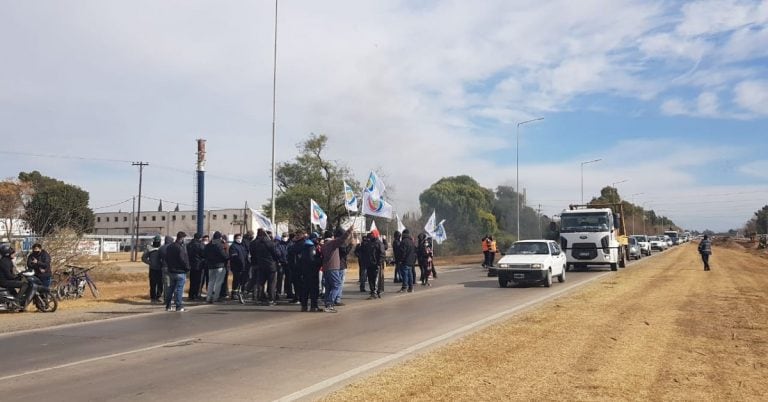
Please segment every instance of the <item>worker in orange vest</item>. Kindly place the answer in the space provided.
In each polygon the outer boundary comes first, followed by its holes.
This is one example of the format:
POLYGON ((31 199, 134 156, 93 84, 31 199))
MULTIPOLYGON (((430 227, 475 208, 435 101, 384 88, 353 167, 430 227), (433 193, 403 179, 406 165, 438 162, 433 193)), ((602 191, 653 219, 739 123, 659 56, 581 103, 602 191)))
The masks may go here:
POLYGON ((481 240, 482 250, 484 255, 484 259, 482 265, 483 268, 487 268, 489 264, 488 265, 489 257, 489 246, 487 242, 487 240, 489 236, 487 235, 481 240))
POLYGON ((488 236, 486 241, 488 250, 488 260, 487 267, 493 268, 494 266, 495 255, 497 251, 497 246, 496 242, 493 238, 492 236, 488 236))

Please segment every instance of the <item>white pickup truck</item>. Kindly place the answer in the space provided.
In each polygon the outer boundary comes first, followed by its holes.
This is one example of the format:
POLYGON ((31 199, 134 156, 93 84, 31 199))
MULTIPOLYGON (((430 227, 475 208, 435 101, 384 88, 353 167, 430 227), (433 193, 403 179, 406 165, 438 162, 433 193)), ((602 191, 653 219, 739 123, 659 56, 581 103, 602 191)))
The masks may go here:
POLYGON ((499 261, 497 266, 499 287, 505 288, 511 283, 540 283, 547 287, 551 286, 553 282, 553 277, 557 277, 559 282, 565 282, 566 276, 566 257, 560 248, 557 242, 549 240, 526 240, 515 242, 499 261))

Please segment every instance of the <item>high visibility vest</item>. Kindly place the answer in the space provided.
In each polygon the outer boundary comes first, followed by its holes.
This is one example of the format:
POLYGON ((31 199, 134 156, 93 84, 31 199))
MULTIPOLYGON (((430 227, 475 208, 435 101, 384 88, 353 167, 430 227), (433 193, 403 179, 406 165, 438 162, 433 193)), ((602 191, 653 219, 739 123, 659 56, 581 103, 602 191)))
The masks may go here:
POLYGON ((489 246, 487 241, 485 239, 481 241, 482 245, 482 248, 483 252, 487 252, 489 250, 489 246))
POLYGON ((490 251, 494 253, 497 252, 497 245, 495 240, 493 242, 492 240, 489 250, 490 251))

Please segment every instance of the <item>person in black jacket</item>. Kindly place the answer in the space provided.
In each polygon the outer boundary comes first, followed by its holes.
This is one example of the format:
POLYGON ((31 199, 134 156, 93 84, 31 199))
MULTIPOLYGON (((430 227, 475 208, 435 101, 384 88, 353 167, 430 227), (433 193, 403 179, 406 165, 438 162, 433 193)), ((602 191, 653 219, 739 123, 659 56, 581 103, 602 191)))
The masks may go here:
POLYGON ((712 243, 709 239, 708 235, 704 235, 703 238, 698 247, 698 250, 701 256, 702 260, 704 264, 704 271, 710 271, 709 259, 712 253, 712 243))
POLYGON ((240 233, 234 235, 234 243, 229 247, 230 267, 233 278, 231 295, 233 300, 239 292, 242 285, 247 282, 248 276, 248 271, 250 268, 249 253, 244 244, 240 233))
POLYGON ((0 286, 6 289, 13 297, 17 297, 20 293, 22 296, 19 304, 21 304, 21 311, 25 311, 27 305, 31 302, 33 296, 33 287, 27 282, 21 280, 21 275, 17 275, 15 271, 15 265, 14 263, 16 252, 14 248, 7 244, 4 244, 0 246, 0 286), (19 289, 18 293, 15 289, 19 289))
POLYGON ((287 261, 288 271, 290 275, 290 285, 288 289, 291 293, 287 296, 290 298, 289 304, 299 304, 300 282, 299 254, 305 239, 302 231, 294 233, 290 233, 290 240, 287 249, 287 261))
POLYGON ((190 272, 190 265, 184 240, 187 234, 181 231, 177 233, 176 240, 167 247, 165 255, 165 259, 168 270, 169 286, 165 298, 166 311, 173 311, 171 308, 171 300, 174 299, 175 311, 180 312, 185 311, 183 304, 183 292, 187 273, 190 272))
POLYGON ((187 254, 189 259, 190 269, 190 283, 188 295, 188 300, 200 300, 201 283, 202 275, 204 269, 203 265, 204 261, 204 246, 201 241, 201 236, 199 233, 195 233, 192 240, 186 245, 187 254))
POLYGON ((420 280, 422 286, 430 286, 429 279, 430 274, 435 274, 432 258, 433 257, 432 252, 431 240, 424 232, 418 235, 417 254, 417 258, 421 273, 420 280))
POLYGON ((158 235, 153 238, 151 245, 148 245, 141 258, 144 263, 148 265, 149 269, 148 275, 150 292, 150 299, 152 304, 160 303, 160 300, 163 295, 163 262, 160 256, 159 248, 161 247, 161 237, 158 235))
POLYGON ((250 245, 250 251, 252 260, 252 264, 255 264, 257 272, 257 299, 261 302, 271 305, 276 305, 276 285, 277 261, 278 258, 274 242, 263 229, 258 229, 256 239, 250 245))
POLYGON ((51 257, 42 247, 41 243, 37 243, 32 246, 32 251, 27 259, 27 268, 34 270, 36 277, 41 280, 43 287, 50 288, 51 282, 51 257))
POLYGON ((209 304, 220 299, 220 294, 226 271, 226 264, 229 258, 224 246, 224 241, 220 232, 214 232, 212 241, 205 247, 204 253, 209 275, 208 292, 206 298, 209 304))
POLYGON ((395 231, 393 235, 393 255, 395 263, 394 278, 394 283, 401 283, 402 279, 400 275, 401 273, 401 269, 399 263, 401 259, 399 255, 400 251, 399 251, 402 235, 400 231, 395 231))
POLYGON ((377 240, 372 233, 368 233, 363 239, 360 248, 360 258, 361 262, 364 266, 366 273, 370 290, 369 300, 380 298, 382 292, 379 271, 382 267, 382 261, 384 254, 383 247, 377 240))
POLYGON ((298 231, 296 235, 296 243, 294 247, 297 249, 297 264, 299 275, 299 298, 302 312, 317 312, 321 311, 318 306, 319 288, 319 272, 322 261, 317 249, 319 241, 319 235, 313 231, 308 237, 304 237, 304 232, 298 231))
POLYGON ((401 259, 399 266, 401 267, 401 275, 403 282, 400 292, 412 292, 414 283, 413 272, 416 261, 416 248, 408 230, 409 229, 403 230, 400 246, 399 255, 401 259))

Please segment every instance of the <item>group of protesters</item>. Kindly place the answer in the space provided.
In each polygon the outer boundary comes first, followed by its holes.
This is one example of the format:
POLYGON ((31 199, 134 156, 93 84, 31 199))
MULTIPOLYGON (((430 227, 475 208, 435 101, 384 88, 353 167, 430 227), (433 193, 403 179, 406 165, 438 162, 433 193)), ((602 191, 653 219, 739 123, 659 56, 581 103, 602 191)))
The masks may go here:
MULTIPOLYGON (((263 229, 234 235, 231 244, 228 236, 216 231, 211 237, 197 233, 187 242, 187 233, 178 232, 175 239, 166 235, 163 245, 161 236, 155 236, 141 258, 149 267, 149 293, 152 304, 164 303, 166 311, 185 311, 182 296, 188 274, 190 280, 187 301, 206 301, 210 304, 224 302, 228 299, 251 300, 260 305, 275 306, 282 297, 289 304, 301 305, 301 311, 336 313, 336 307, 343 306, 342 296, 347 267, 347 258, 352 250, 359 262, 359 283, 361 292, 366 292, 366 283, 370 293, 369 299, 379 299, 384 291, 384 269, 388 244, 377 230, 370 231, 359 241, 354 241, 352 225, 347 231, 340 228, 320 234, 301 230, 279 236, 263 229), (320 308, 321 298, 324 305, 320 308)), ((431 237, 421 233, 416 244, 407 230, 394 233, 393 251, 396 268, 396 282, 402 283, 400 292, 412 292, 415 279, 415 267, 417 262, 421 270, 421 285, 429 286, 429 277, 437 278, 432 259, 431 237)))

